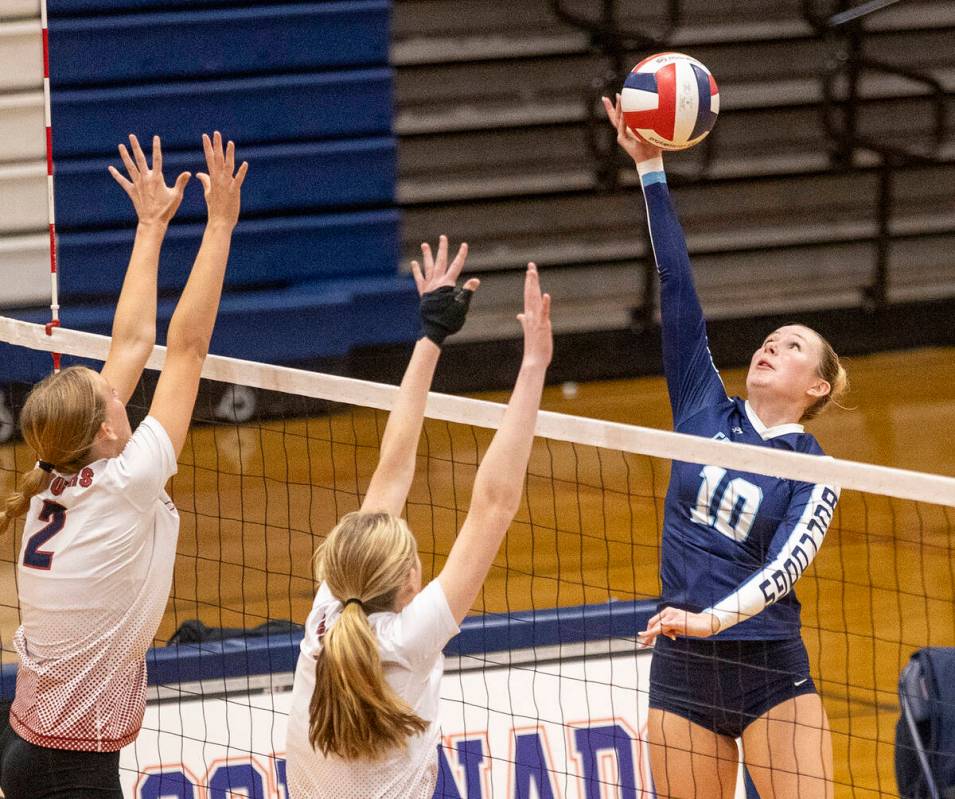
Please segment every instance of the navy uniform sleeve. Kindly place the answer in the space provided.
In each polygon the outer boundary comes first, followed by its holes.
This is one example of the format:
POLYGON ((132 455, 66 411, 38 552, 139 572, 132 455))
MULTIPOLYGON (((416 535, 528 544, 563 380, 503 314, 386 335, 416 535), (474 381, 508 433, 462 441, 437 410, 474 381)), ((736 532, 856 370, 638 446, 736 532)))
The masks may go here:
POLYGON ((720 632, 758 614, 769 605, 778 601, 787 595, 815 557, 821 546, 832 519, 839 494, 839 488, 823 484, 797 483, 786 517, 779 525, 771 542, 766 563, 732 593, 704 611, 716 615, 720 622, 720 632))
POLYGON ((671 201, 661 158, 639 164, 653 250, 661 285, 661 305, 663 361, 675 427, 704 407, 716 405, 726 400, 726 392, 710 353, 703 314, 695 289, 684 235, 671 201))

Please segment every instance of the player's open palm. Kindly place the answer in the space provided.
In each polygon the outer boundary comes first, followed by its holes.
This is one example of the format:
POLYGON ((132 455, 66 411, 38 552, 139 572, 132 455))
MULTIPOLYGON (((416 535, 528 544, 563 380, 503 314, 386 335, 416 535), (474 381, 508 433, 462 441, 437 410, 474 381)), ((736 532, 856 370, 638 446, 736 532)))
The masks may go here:
POLYGON ((248 169, 248 162, 243 162, 236 172, 235 165, 235 142, 229 141, 224 148, 221 133, 216 131, 211 139, 207 134, 203 134, 203 146, 208 172, 196 174, 202 184, 210 223, 219 222, 233 226, 237 223, 240 209, 241 188, 248 169))
MULTIPOLYGON (((414 260, 411 263, 412 272, 419 294, 423 295, 446 286, 454 288, 468 256, 468 244, 463 242, 453 260, 448 263, 448 238, 441 234, 436 257, 427 241, 421 244, 422 262, 414 260)), ((481 282, 476 278, 471 278, 462 286, 465 291, 474 292, 481 282)))
POLYGON ((551 360, 553 347, 550 314, 550 295, 541 292, 539 276, 536 265, 529 262, 526 274, 524 289, 524 311, 516 317, 521 322, 524 333, 524 363, 547 366, 551 360))
POLYGON ((181 204, 184 190, 191 176, 189 172, 180 173, 173 186, 167 186, 163 174, 161 145, 159 136, 154 136, 152 142, 152 162, 150 166, 135 135, 130 134, 129 138, 132 155, 122 142, 118 147, 119 153, 127 172, 128 178, 111 165, 107 168, 110 174, 131 199, 140 223, 149 224, 158 222, 167 223, 172 219, 181 204))

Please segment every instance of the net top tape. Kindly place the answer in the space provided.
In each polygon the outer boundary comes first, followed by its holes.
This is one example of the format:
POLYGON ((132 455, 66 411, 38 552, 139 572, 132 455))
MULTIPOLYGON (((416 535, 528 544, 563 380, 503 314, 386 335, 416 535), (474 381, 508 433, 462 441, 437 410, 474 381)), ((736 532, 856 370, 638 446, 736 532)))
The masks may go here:
MULTIPOLYGON (((955 507, 955 478, 711 439, 655 429, 543 411, 538 416, 536 435, 554 440, 767 475, 788 479, 833 485, 847 489, 946 506, 955 507)), ((396 386, 219 356, 208 356, 202 374, 212 380, 382 410, 390 410, 398 390, 396 386)), ((0 317, 0 341, 32 349, 104 361, 109 351, 110 337, 60 328, 47 335, 43 326, 0 317)), ((499 427, 505 409, 503 404, 431 392, 425 416, 432 419, 493 429, 499 427)), ((161 370, 165 357, 165 347, 156 346, 146 368, 161 370)))

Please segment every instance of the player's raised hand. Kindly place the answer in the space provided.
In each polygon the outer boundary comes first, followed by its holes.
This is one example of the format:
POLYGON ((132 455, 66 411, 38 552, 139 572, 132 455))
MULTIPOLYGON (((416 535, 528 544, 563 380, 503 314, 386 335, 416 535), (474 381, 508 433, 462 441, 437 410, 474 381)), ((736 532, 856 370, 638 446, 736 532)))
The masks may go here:
POLYGON ((477 278, 468 279, 461 288, 456 286, 468 254, 468 245, 462 242, 454 259, 448 264, 448 239, 441 234, 436 257, 427 241, 421 244, 422 262, 411 261, 412 272, 420 297, 419 311, 424 335, 440 347, 446 337, 459 331, 464 323, 473 293, 481 284, 477 278))
POLYGON ((197 173, 197 177, 202 184, 208 211, 208 221, 229 224, 233 226, 237 223, 240 209, 241 190, 248 168, 248 162, 243 162, 239 168, 235 170, 235 143, 229 140, 224 148, 221 133, 216 130, 211 139, 207 134, 203 134, 203 145, 208 173, 197 173))
POLYGON ((709 613, 692 613, 681 609, 670 607, 666 607, 648 620, 647 629, 638 634, 638 641, 645 646, 651 646, 658 636, 663 635, 674 640, 678 637, 706 638, 718 632, 720 626, 717 617, 709 613))
POLYGON ((645 142, 627 127, 623 112, 621 95, 617 92, 614 104, 606 97, 601 98, 609 120, 617 132, 617 142, 626 153, 637 163, 655 158, 662 155, 662 150, 645 142))
POLYGON ((525 365, 548 366, 552 357, 553 346, 550 316, 550 295, 541 292, 539 276, 536 265, 529 262, 526 273, 524 288, 524 311, 516 317, 522 324, 524 335, 524 352, 523 361, 525 365))
MULTIPOLYGON (((448 238, 444 235, 440 235, 437 256, 434 255, 430 245, 426 242, 421 243, 422 262, 411 260, 412 272, 419 294, 423 295, 444 286, 454 287, 461 273, 468 254, 468 244, 463 242, 453 260, 448 264, 448 238)), ((480 279, 472 278, 465 282, 463 290, 473 292, 480 286, 480 279)))
POLYGON ((188 172, 181 173, 172 187, 166 185, 162 170, 162 156, 159 136, 154 136, 152 142, 152 166, 149 165, 136 136, 130 133, 129 138, 132 155, 123 143, 119 144, 118 151, 127 171, 128 179, 111 164, 108 168, 110 174, 131 199, 141 224, 149 224, 158 222, 165 224, 171 220, 181 204, 185 187, 192 175, 188 172))

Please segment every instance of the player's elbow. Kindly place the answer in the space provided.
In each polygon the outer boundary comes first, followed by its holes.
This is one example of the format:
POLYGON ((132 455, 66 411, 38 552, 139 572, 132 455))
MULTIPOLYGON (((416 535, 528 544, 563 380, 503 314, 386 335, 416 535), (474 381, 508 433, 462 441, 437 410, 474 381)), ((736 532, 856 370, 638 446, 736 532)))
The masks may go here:
POLYGON ((472 507, 481 507, 481 512, 491 518, 497 519, 506 518, 505 525, 509 524, 519 509, 522 492, 521 480, 510 482, 496 478, 476 481, 472 498, 472 507))
POLYGON ((170 353, 174 352, 180 355, 197 358, 201 361, 208 355, 211 336, 205 334, 188 325, 171 325, 169 331, 167 339, 167 348, 170 353))

